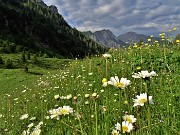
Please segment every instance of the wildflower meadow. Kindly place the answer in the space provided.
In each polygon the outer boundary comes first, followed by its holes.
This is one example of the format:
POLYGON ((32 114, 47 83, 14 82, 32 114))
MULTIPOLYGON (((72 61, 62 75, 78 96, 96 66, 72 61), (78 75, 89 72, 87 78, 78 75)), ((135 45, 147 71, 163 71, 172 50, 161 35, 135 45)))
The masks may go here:
POLYGON ((149 38, 147 43, 141 43, 132 45, 127 48, 115 49, 111 49, 106 54, 90 57, 83 59, 76 59, 60 66, 67 66, 63 69, 46 70, 44 75, 33 75, 33 82, 22 82, 23 85, 19 86, 14 80, 8 91, 2 89, 0 101, 0 135, 87 135, 118 135, 122 134, 139 135, 180 135, 180 112, 179 108, 180 102, 180 52, 180 45, 179 40, 166 40, 166 33, 161 33, 161 41, 152 41, 153 35, 149 38))

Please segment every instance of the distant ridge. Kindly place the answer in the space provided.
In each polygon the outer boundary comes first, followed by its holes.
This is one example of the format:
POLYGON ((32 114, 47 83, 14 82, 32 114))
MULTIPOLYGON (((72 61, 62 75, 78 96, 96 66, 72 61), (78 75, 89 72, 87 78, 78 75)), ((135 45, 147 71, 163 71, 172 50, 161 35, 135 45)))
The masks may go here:
MULTIPOLYGON (((86 36, 91 38, 95 41, 100 43, 107 47, 113 47, 118 48, 125 47, 129 45, 131 45, 136 42, 136 43, 141 42, 142 42, 146 43, 148 40, 148 38, 151 37, 143 34, 139 34, 134 32, 128 32, 124 34, 120 35, 117 37, 109 30, 107 30, 103 29, 105 30, 95 31, 94 33, 90 31, 83 32, 86 36)), ((152 41, 156 40, 160 41, 160 38, 154 37, 153 36, 152 41)))
POLYGON ((85 35, 91 38, 95 41, 102 44, 106 47, 113 47, 117 48, 125 46, 126 44, 120 40, 116 38, 116 37, 110 30, 102 29, 104 30, 97 31, 93 33, 94 32, 89 31, 83 32, 85 35))
MULTIPOLYGON (((151 37, 143 34, 138 34, 134 32, 128 32, 126 33, 121 35, 117 37, 118 39, 126 43, 131 44, 132 44, 136 42, 137 43, 142 41, 146 43, 147 41, 149 40, 147 39, 151 37)), ((160 40, 160 38, 154 37, 153 36, 152 40, 160 40)))

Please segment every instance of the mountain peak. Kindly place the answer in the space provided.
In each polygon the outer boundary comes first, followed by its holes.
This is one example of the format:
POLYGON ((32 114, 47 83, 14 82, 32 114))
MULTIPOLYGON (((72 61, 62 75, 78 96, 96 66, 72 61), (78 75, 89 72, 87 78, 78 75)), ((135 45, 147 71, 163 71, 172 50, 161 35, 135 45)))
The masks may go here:
POLYGON ((104 30, 95 31, 94 33, 87 31, 89 32, 83 32, 85 35, 91 38, 95 41, 102 44, 107 47, 113 47, 118 48, 125 45, 125 43, 120 40, 118 40, 114 34, 108 29, 102 29, 104 30))
MULTIPOLYGON (((149 36, 143 34, 139 34, 131 31, 129 32, 128 32, 117 37, 119 39, 124 42, 128 42, 129 44, 133 44, 135 41, 137 43, 141 41, 146 42, 148 41, 149 36)), ((160 40, 158 38, 154 37, 155 40, 160 40)))
POLYGON ((58 10, 56 6, 52 5, 50 6, 48 6, 48 7, 52 13, 58 13, 58 10))

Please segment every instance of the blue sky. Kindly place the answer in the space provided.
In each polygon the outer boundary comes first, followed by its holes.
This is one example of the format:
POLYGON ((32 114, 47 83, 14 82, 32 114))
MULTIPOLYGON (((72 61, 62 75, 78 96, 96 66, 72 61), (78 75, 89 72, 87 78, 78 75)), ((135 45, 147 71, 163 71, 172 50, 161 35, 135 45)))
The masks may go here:
POLYGON ((59 13, 63 15, 64 18, 71 26, 76 28, 81 31, 89 31, 89 30, 93 32, 98 30, 107 29, 111 30, 116 36, 127 32, 132 31, 139 33, 150 35, 157 35, 161 32, 166 32, 170 29, 176 28, 179 30, 175 33, 180 33, 180 0, 43 0, 48 5, 55 5, 58 9, 59 13))

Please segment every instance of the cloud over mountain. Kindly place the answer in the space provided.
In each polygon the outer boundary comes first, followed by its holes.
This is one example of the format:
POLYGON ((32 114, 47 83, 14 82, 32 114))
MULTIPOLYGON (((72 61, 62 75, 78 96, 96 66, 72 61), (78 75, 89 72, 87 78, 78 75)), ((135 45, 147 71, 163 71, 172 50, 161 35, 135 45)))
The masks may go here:
POLYGON ((139 0, 76 0, 78 1, 70 0, 44 0, 46 4, 51 5, 55 5, 58 7, 59 13, 63 15, 65 19, 72 27, 76 27, 78 30, 85 31, 89 30, 94 31, 102 29, 109 29, 117 35, 130 31, 134 31, 138 33, 148 34, 158 34, 159 32, 166 31, 175 27, 180 28, 180 1, 178 0, 139 0))

